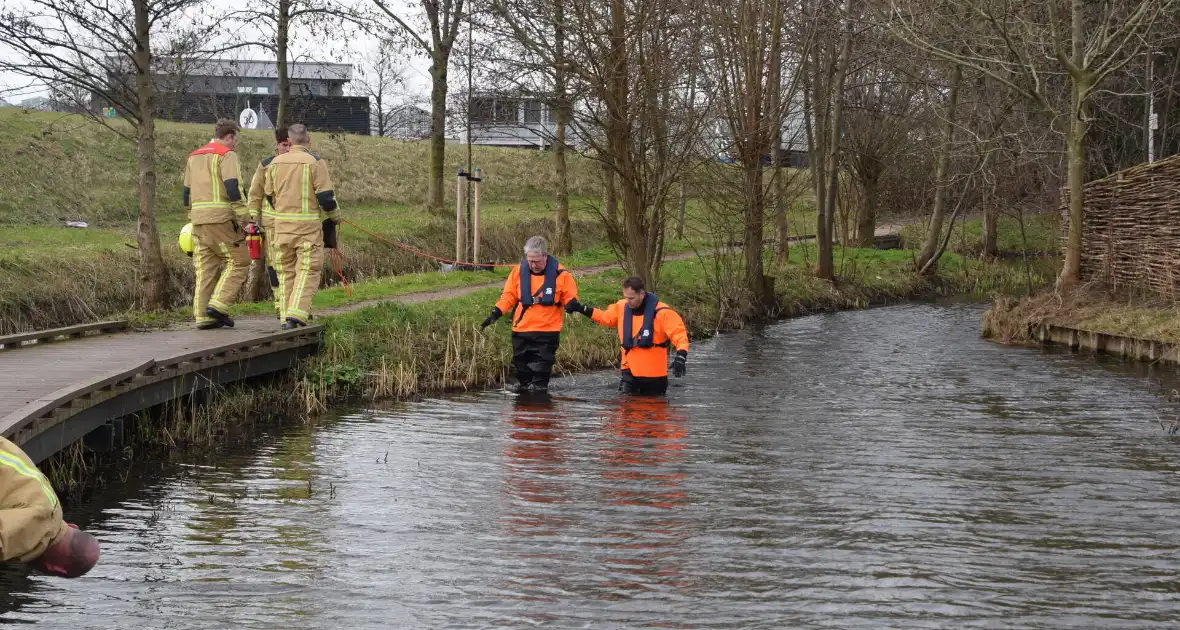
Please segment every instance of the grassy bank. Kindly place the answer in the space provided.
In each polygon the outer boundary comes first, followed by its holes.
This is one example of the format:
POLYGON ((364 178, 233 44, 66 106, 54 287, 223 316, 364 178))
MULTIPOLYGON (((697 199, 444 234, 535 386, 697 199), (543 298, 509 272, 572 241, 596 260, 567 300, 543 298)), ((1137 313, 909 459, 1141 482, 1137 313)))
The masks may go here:
MULTIPOLYGON (((1054 254, 1060 251, 1060 218, 1056 212, 1028 214, 1021 218, 1004 215, 997 220, 997 248, 1003 256, 1017 257, 1026 251, 1031 255, 1050 253, 1054 254)), ((984 236, 983 218, 978 217, 956 222, 947 247, 948 251, 971 256, 978 256, 983 252, 984 236)), ((929 230, 927 223, 917 223, 904 227, 900 232, 906 247, 920 249, 929 230)))
MULTIPOLYGON (((0 196, 0 224, 50 224, 61 218, 85 220, 101 226, 133 222, 137 214, 137 170, 132 143, 99 124, 80 116, 30 111, 17 108, 0 108, 0 147, 9 158, 0 163, 0 181, 4 182, 5 195, 0 196)), ((312 149, 328 160, 343 209, 377 205, 394 208, 420 207, 425 201, 429 143, 391 140, 385 138, 312 132, 312 149)), ((521 203, 549 197, 556 186, 550 153, 476 146, 472 158, 485 176, 484 199, 487 204, 521 203)), ((157 151, 159 167, 158 215, 163 219, 181 216, 180 190, 187 153, 209 141, 213 126, 161 122, 157 124, 157 151)), ((273 150, 273 132, 243 130, 238 146, 245 178, 251 178, 256 164, 273 150)), ((571 194, 576 197, 598 196, 600 188, 597 165, 574 154, 569 157, 568 174, 571 194)), ((447 151, 448 199, 453 205, 453 176, 466 162, 466 151, 447 151)), ((114 121, 115 128, 125 133, 131 128, 123 121, 114 121)))
POLYGON ((1004 343, 1017 344, 1033 343, 1032 331, 1035 326, 1047 324, 1121 336, 1180 344, 1180 309, 1172 302, 1148 295, 1120 295, 1092 289, 1085 289, 1066 294, 1049 291, 1022 299, 1006 297, 997 300, 985 314, 982 324, 984 336, 1004 343))

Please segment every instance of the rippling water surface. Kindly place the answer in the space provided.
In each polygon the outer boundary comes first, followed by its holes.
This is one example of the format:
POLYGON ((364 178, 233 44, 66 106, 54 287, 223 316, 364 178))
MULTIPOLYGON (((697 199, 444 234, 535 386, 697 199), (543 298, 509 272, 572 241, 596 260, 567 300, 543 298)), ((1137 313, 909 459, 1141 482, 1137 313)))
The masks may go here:
POLYGON ((689 374, 664 400, 618 398, 611 373, 558 381, 548 402, 492 392, 346 414, 316 427, 280 430, 235 453, 192 461, 93 500, 83 516, 105 545, 102 564, 75 582, 43 578, 12 567, 0 574, 2 619, 62 628, 291 628, 662 627, 666 628, 899 627, 1162 627, 1180 622, 1180 502, 1177 491, 1180 444, 1159 426, 1178 412, 1166 399, 1174 381, 1133 367, 1063 354, 996 346, 978 339, 978 306, 912 305, 800 319, 699 344, 690 357, 689 374))

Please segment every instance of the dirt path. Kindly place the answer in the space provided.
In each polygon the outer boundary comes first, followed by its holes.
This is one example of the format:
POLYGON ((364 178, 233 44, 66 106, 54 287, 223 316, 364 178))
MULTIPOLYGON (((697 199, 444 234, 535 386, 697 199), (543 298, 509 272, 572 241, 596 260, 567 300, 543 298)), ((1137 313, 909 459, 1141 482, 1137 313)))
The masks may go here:
MULTIPOLYGON (((391 302, 407 305, 463 297, 490 288, 503 286, 503 280, 467 286, 443 289, 436 291, 419 292, 368 300, 331 308, 321 309, 315 312, 321 316, 341 314, 384 303, 391 302)), ((583 277, 595 275, 618 268, 618 264, 610 264, 569 269, 574 275, 583 277)), ((664 262, 685 260, 711 254, 715 250, 706 250, 701 252, 687 252, 665 256, 664 262)), ((909 223, 879 225, 875 232, 878 236, 893 233, 909 223)), ((814 236, 792 238, 792 243, 809 243, 814 241, 814 236)), ((272 318, 264 316, 250 316, 239 318, 243 320, 267 320, 272 318)))

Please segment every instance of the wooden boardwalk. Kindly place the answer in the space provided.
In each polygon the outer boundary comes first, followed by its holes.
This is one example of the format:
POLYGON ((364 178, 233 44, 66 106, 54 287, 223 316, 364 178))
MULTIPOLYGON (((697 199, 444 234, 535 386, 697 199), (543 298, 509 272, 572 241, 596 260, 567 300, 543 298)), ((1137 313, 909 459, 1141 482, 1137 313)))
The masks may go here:
POLYGON ((110 322, 0 337, 0 434, 22 446, 37 462, 117 419, 179 397, 233 381, 286 369, 321 348, 322 326, 311 326, 291 331, 280 331, 275 320, 241 320, 234 329, 128 332, 126 322, 110 322))

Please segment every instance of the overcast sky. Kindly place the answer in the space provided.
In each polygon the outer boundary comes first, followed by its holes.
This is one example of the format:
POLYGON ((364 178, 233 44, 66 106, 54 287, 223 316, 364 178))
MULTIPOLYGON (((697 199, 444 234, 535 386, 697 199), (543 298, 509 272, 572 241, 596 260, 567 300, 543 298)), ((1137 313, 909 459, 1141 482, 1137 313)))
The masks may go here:
MULTIPOLYGON (((309 37, 295 35, 290 52, 292 61, 320 61, 350 63, 354 65, 354 79, 364 63, 364 58, 374 56, 379 44, 378 39, 358 29, 346 29, 346 33, 324 40, 312 41, 309 37)), ((416 50, 407 50, 400 54, 404 67, 408 100, 423 101, 428 100, 430 81, 428 72, 429 60, 416 50)), ((34 97, 48 95, 44 85, 31 85, 28 79, 13 73, 0 72, 0 98, 17 105, 23 100, 34 97)), ((392 0, 391 5, 397 7, 398 13, 412 23, 420 9, 410 0, 392 0)), ((209 0, 203 11, 231 11, 236 6, 241 6, 240 1, 220 0, 209 0)), ((237 52, 230 56, 236 58, 270 59, 270 53, 263 49, 237 52)), ((26 4, 21 0, 0 0, 0 6, 6 9, 18 9, 26 4)), ((0 48, 0 55, 12 59, 11 51, 0 48)), ((246 30, 238 35, 258 38, 257 32, 250 34, 246 30)))

